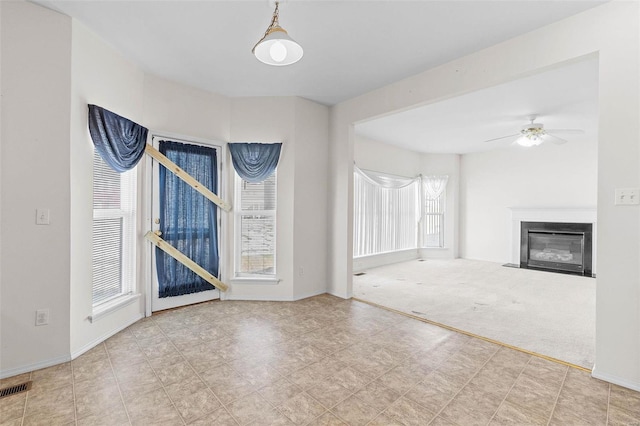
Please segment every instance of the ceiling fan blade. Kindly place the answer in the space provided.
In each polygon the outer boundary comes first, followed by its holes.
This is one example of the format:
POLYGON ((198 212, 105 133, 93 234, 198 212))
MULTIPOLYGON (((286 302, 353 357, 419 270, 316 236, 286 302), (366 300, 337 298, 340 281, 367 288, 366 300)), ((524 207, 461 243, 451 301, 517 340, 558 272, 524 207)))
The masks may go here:
POLYGON ((492 142, 497 141, 503 139, 512 138, 518 136, 520 136, 520 133, 518 133, 516 134, 510 135, 501 137, 488 140, 483 141, 483 143, 492 142))
POLYGON ((584 130, 580 129, 550 129, 546 130, 546 133, 570 134, 584 134, 585 132, 584 130))
POLYGON ((567 143, 568 141, 562 138, 555 136, 551 134, 548 133, 544 136, 550 138, 550 142, 559 145, 567 143))

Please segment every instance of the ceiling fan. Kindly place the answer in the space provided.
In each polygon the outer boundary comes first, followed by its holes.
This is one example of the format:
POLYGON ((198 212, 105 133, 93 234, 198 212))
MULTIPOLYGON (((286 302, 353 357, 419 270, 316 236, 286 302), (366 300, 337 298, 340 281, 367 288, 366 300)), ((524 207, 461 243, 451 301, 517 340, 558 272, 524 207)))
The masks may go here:
POLYGON ((536 116, 529 117, 530 123, 523 125, 519 133, 500 137, 484 141, 485 142, 492 142, 504 139, 518 137, 512 142, 525 147, 530 147, 540 145, 542 142, 549 141, 555 144, 563 144, 567 142, 567 140, 555 135, 558 134, 582 134, 585 132, 580 129, 545 129, 543 123, 535 123, 536 116))

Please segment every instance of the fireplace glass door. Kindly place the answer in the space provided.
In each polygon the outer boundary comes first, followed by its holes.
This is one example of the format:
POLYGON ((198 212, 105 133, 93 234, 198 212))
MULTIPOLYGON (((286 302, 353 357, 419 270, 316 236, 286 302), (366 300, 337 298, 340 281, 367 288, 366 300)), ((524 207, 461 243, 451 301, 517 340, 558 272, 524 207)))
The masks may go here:
POLYGON ((558 272, 570 273, 592 276, 592 224, 574 223, 540 222, 521 222, 521 235, 520 268, 540 269, 558 272))
POLYGON ((539 266, 556 269, 566 269, 582 271, 584 248, 584 234, 560 234, 540 232, 529 232, 529 263, 533 266, 539 266))

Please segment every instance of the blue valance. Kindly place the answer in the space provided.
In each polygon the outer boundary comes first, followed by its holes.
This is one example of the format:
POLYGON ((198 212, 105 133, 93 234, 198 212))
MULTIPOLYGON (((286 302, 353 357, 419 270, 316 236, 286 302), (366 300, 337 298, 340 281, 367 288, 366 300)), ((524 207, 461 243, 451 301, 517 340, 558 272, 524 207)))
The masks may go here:
POLYGON ((244 180, 251 183, 258 183, 263 181, 269 177, 276 169, 279 159, 282 143, 267 144, 255 143, 229 143, 228 145, 231 153, 233 165, 239 176, 244 180))
POLYGON ((88 105, 89 109, 88 121, 90 134, 96 149, 106 163, 115 171, 122 172, 132 169, 137 164, 144 154, 148 129, 134 122, 96 105, 88 105))

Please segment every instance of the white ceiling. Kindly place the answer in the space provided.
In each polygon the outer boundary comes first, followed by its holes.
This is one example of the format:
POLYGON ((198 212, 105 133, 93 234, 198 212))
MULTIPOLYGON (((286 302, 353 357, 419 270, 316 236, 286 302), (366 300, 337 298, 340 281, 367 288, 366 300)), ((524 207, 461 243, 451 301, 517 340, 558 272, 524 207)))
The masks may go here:
POLYGON ((250 50, 269 24, 274 5, 274 1, 139 1, 37 0, 36 2, 76 18, 148 72, 185 84, 229 96, 299 96, 330 105, 361 94, 596 6, 604 1, 561 0, 545 1, 418 1, 336 1, 286 0, 280 5, 280 23, 304 48, 304 57, 299 63, 285 67, 274 67, 259 63, 250 50))
POLYGON ((536 122, 544 123, 545 129, 584 129, 583 135, 558 135, 572 143, 588 143, 597 140, 598 70, 598 61, 594 58, 558 68, 525 78, 443 101, 359 124, 355 128, 358 135, 418 152, 435 153, 456 153, 460 154, 490 150, 507 146, 517 137, 485 143, 483 141, 503 136, 517 134, 522 125, 529 123, 528 116, 537 115, 536 122))

